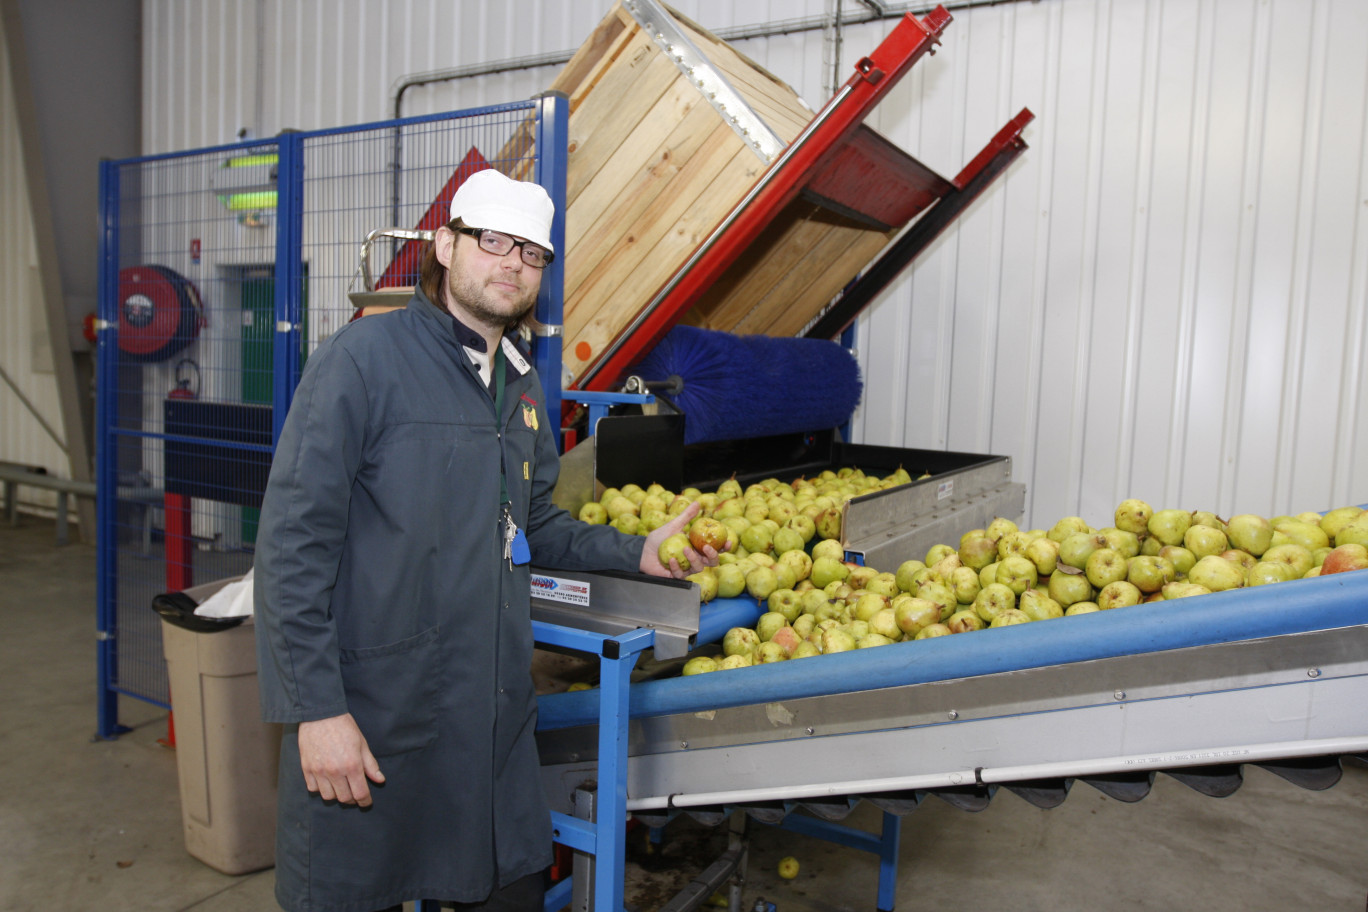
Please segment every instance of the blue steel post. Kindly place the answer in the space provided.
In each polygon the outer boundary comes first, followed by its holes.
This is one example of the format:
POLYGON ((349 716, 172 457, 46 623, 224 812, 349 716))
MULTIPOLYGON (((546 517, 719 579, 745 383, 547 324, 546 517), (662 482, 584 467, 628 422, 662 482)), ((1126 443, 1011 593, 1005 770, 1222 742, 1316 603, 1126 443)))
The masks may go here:
POLYGON ((276 258, 274 298, 276 326, 273 349, 273 445, 279 438, 298 378, 300 365, 303 283, 302 255, 303 195, 303 134, 286 132, 278 137, 276 258))
POLYGON ((654 630, 642 628, 604 641, 600 664, 600 710, 598 748, 598 783, 595 824, 597 836, 594 909, 604 912, 624 909, 626 820, 627 752, 628 747, 630 675, 640 652, 654 643, 654 630))
MULTIPOLYGON (((615 637, 534 621, 533 628, 536 643, 584 651, 596 651, 600 657, 600 685, 598 697, 598 756, 595 819, 592 825, 553 811, 553 828, 557 842, 595 856, 593 908, 605 912, 623 909, 625 878, 626 800, 630 686, 630 674, 640 653, 654 644, 654 629, 641 628, 615 637)), ((566 888, 562 887, 555 895, 561 898, 566 888)))
POLYGON ((546 409, 558 451, 561 447, 560 423, 561 419, 562 358, 564 310, 564 274, 569 102, 566 94, 559 92, 548 92, 538 96, 536 151, 536 181, 546 189, 556 206, 552 229, 552 241, 557 257, 545 270, 536 309, 537 320, 555 334, 534 339, 534 361, 542 382, 546 409))
POLYGON ((879 852, 880 864, 877 905, 878 912, 893 912, 895 900, 900 837, 901 818, 886 810, 883 815, 882 833, 879 852))
POLYGON ((99 257, 97 285, 97 314, 100 321, 97 333, 96 461, 97 505, 97 736, 106 740, 128 730, 118 724, 118 694, 112 685, 117 672, 117 649, 115 612, 116 574, 115 512, 117 489, 114 467, 117 456, 111 443, 111 431, 117 419, 117 342, 114 329, 117 325, 119 175, 117 163, 107 160, 100 163, 99 186, 99 257))

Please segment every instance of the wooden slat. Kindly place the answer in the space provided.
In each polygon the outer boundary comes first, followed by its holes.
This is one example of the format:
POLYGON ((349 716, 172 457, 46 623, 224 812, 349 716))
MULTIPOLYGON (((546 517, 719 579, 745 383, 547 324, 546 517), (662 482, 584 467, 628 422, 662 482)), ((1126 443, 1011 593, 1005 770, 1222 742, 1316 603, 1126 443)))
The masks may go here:
POLYGON ((610 70, 603 75, 595 89, 570 116, 568 130, 567 207, 573 207, 579 194, 597 174, 638 123, 649 114, 664 93, 682 77, 674 66, 638 31, 610 70))
POLYGON ((870 263, 886 245, 887 237, 878 233, 843 227, 833 229, 822 246, 832 250, 832 257, 822 257, 828 268, 812 275, 810 284, 794 298, 792 307, 770 311, 774 319, 762 330, 766 335, 781 336, 795 336, 822 311, 850 281, 870 263))
POLYGON ((700 154, 694 155, 680 174, 687 184, 700 188, 697 198, 671 193, 658 198, 637 221, 641 228, 630 242, 613 251, 578 290, 573 321, 567 318, 564 362, 576 378, 628 324, 758 177, 761 167, 753 152, 724 124, 715 129, 700 154), (579 345, 583 341, 589 348, 588 358, 580 358, 579 345), (593 315, 586 312, 596 304, 593 315))
MULTIPOLYGON (((715 204, 719 176, 725 176, 728 170, 737 170, 738 150, 745 148, 728 127, 717 123, 697 154, 693 155, 677 177, 678 185, 691 191, 660 194, 641 210, 632 221, 630 236, 611 248, 566 302, 566 342, 577 342, 580 327, 610 324, 614 333, 632 319, 655 290, 667 280, 708 229, 720 219, 721 207, 715 204), (662 237, 676 237, 679 250, 658 247, 662 237)), ((601 333, 587 340, 596 352, 605 341, 601 333)))
POLYGON ((843 217, 799 200, 791 204, 747 251, 746 256, 731 267, 694 308, 691 322, 715 329, 745 334, 791 335, 812 319, 888 240, 889 235, 867 229, 843 217))
POLYGON ((615 246, 634 233, 640 214, 664 192, 696 196, 699 189, 688 186, 680 175, 717 125, 716 115, 688 84, 681 81, 680 91, 666 94, 676 102, 668 117, 656 116, 642 122, 638 130, 601 171, 600 177, 583 191, 567 215, 567 259, 566 294, 569 298, 615 246))
POLYGON ((567 94, 572 111, 596 87, 599 81, 621 54, 623 45, 632 40, 637 30, 632 17, 618 4, 611 9, 562 70, 549 88, 567 94))

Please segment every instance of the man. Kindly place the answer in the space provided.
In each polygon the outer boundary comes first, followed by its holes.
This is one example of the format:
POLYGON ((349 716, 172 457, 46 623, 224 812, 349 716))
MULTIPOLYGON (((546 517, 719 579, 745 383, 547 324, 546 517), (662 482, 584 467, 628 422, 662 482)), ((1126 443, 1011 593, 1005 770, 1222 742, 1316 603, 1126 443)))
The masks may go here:
MULTIPOLYGON (((630 570, 660 576, 683 576, 676 562, 661 566, 657 544, 691 520, 694 508, 645 539, 578 522, 550 502, 559 462, 537 375, 507 333, 534 307, 544 266, 552 260, 552 202, 542 188, 485 169, 464 181, 425 258, 421 285, 404 310, 351 322, 311 354, 278 444, 262 509, 255 566, 259 677, 265 720, 288 723, 281 753, 276 898, 290 912, 374 912, 418 897, 469 904, 478 909, 540 910, 544 870, 551 861, 550 820, 541 790, 536 749, 528 561, 550 568, 630 570)), ((715 564, 715 552, 687 557, 715 564)))

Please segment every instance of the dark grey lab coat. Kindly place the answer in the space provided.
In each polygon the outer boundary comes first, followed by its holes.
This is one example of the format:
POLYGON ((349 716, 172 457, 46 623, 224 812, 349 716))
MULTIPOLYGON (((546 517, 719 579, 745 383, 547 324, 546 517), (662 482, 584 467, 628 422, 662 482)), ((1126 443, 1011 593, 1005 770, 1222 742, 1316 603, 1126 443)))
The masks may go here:
POLYGON ((495 423, 493 397, 457 341, 450 316, 418 293, 404 310, 348 323, 310 355, 274 457, 260 519, 255 564, 259 676, 265 720, 294 724, 351 712, 386 776, 369 810, 327 803, 305 790, 293 726, 288 726, 281 753, 276 898, 292 912, 367 912, 416 898, 471 901, 551 863, 550 823, 540 781, 534 734, 536 703, 530 671, 529 571, 503 561, 499 525, 500 429, 514 519, 527 533, 534 564, 548 568, 637 570, 644 540, 579 522, 550 502, 559 464, 539 381, 527 361, 511 362, 503 416, 495 423))

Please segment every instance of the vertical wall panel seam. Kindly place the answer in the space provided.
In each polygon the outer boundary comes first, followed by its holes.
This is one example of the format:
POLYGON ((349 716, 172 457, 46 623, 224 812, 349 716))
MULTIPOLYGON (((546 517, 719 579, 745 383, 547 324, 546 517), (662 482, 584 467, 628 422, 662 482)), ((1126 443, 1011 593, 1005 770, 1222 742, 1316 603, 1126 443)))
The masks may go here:
MULTIPOLYGON (((1210 97, 1213 90, 1213 46, 1218 30, 1215 24, 1214 0, 1204 0, 1199 5, 1197 35, 1194 44, 1194 66, 1193 97, 1188 126, 1189 137, 1187 178, 1184 187, 1186 197, 1183 212, 1181 259, 1179 266, 1179 308, 1176 379, 1173 404, 1174 420, 1170 441, 1171 463, 1180 467, 1180 479, 1187 477, 1181 469, 1186 463, 1188 433, 1192 421, 1193 373, 1196 362, 1198 310, 1197 288, 1206 198, 1204 190, 1210 122, 1210 97)), ((1198 498, 1211 495, 1185 491, 1179 480, 1179 496, 1173 503, 1195 503, 1198 498)), ((1201 508, 1210 506, 1209 499, 1201 508)))
POLYGON ((1234 512, 1239 501, 1238 480, 1241 476, 1241 455, 1245 410, 1245 380, 1250 370, 1250 334, 1252 330, 1251 311, 1261 206, 1261 180, 1265 151, 1266 118, 1273 47, 1273 15, 1270 5, 1263 3, 1256 14, 1246 101, 1247 114, 1244 137, 1245 158, 1242 165, 1239 231, 1237 243, 1233 308, 1234 324, 1231 329, 1225 410, 1227 417, 1222 448, 1222 466, 1230 469, 1222 478, 1218 501, 1227 515, 1234 512))
MULTIPOLYGON (((1140 421, 1139 408, 1140 393, 1144 378, 1141 368, 1144 351, 1142 332, 1144 323, 1143 304, 1147 281, 1146 267, 1153 183, 1155 116, 1158 62, 1161 41, 1157 35, 1159 16, 1155 13, 1152 3, 1147 3, 1145 31, 1142 48, 1140 123, 1136 141, 1137 176, 1131 213, 1133 221, 1131 229, 1132 245, 1129 267, 1130 279, 1127 297, 1127 333, 1126 358, 1135 365, 1134 384, 1127 397, 1131 413, 1130 433, 1124 445, 1133 449, 1136 444, 1136 430, 1140 421)), ((1168 503, 1171 499, 1171 492, 1168 488, 1169 466, 1164 466, 1161 499, 1168 503)))
POLYGON ((1276 503, 1285 503, 1291 497, 1300 423, 1298 415, 1305 359, 1306 325, 1318 201, 1315 190, 1320 163, 1321 132, 1325 99, 1329 13, 1323 1, 1312 5, 1312 22, 1304 121, 1302 127, 1301 171, 1297 189, 1297 203, 1291 281, 1289 286, 1284 371, 1280 408, 1275 475, 1276 503))
MULTIPOLYGON (((211 92, 211 86, 223 86, 222 74, 226 71, 227 31, 227 3, 221 2, 212 5, 205 13, 206 22, 200 37, 204 52, 201 62, 200 96, 198 104, 203 122, 201 135, 211 143, 227 141, 225 100, 230 93, 222 89, 211 92), (219 49, 215 56, 216 68, 211 72, 206 65, 209 58, 208 49, 217 43, 219 49), (218 19, 218 28, 214 30, 208 21, 218 19)), ((236 90, 236 79, 232 91, 236 90)))
POLYGON ((1100 223, 1102 122, 1100 99, 1105 98, 1107 85, 1105 61, 1110 51, 1102 38, 1105 33, 1104 24, 1110 20, 1110 1, 1093 6, 1093 47, 1089 99, 1084 132, 1088 137, 1085 161, 1083 196, 1081 211, 1084 220, 1078 284, 1080 323, 1076 336, 1077 345, 1074 378, 1073 406, 1075 415, 1074 425, 1082 448, 1077 472, 1078 482, 1075 497, 1082 503, 1082 483, 1087 463, 1089 380, 1091 373, 1093 348, 1092 337, 1097 305, 1097 243, 1100 223))
MULTIPOLYGON (((1058 148, 1059 117, 1052 117, 1048 119, 1048 134, 1042 141, 1043 147, 1051 151, 1050 163, 1040 169, 1041 179, 1036 205, 1040 225, 1036 237, 1030 303, 1031 327, 1026 387, 1034 393, 1027 405, 1023 437, 1031 442, 1026 477, 1038 478, 1036 468, 1040 463, 1041 436, 1040 431, 1041 400, 1044 393, 1042 364, 1044 359, 1045 340, 1044 325, 1049 279, 1049 259, 1053 210, 1053 192, 1055 171, 1057 163, 1052 151, 1058 148)), ((1047 29, 1048 43, 1043 76, 1045 110, 1053 112, 1060 109, 1059 71, 1057 60, 1063 16, 1060 7, 1055 6, 1047 14, 1047 29)), ((1033 515, 1037 485, 1027 484, 1026 515, 1033 515)), ((1066 464, 1072 466, 1075 462, 1071 455, 1066 464)), ((1071 440, 1067 445, 1072 452, 1073 444, 1071 440)))
MULTIPOLYGON (((1094 325, 1099 317, 1100 297, 1097 287, 1097 239, 1100 235, 1103 204, 1103 152, 1107 130, 1104 108, 1111 71, 1107 65, 1111 50, 1106 37, 1111 26, 1112 0, 1094 5, 1092 72, 1092 83, 1088 103, 1088 152, 1083 180, 1083 235, 1082 270, 1078 284, 1080 306, 1088 312, 1088 338, 1092 339, 1094 325)), ((1131 459, 1126 447, 1117 446, 1111 496, 1112 501, 1123 499, 1117 488, 1126 488, 1130 478, 1131 459)), ((1088 439, 1088 381, 1092 373, 1093 346, 1089 345, 1088 353, 1081 367, 1081 386, 1085 392, 1082 427, 1083 439, 1088 439)), ((1128 365, 1123 361, 1122 388, 1126 387, 1125 369, 1128 365)), ((1117 421, 1124 421, 1124 409, 1118 411, 1117 421)), ((1118 426, 1118 441, 1123 437, 1118 426)))
POLYGON ((1364 382, 1364 353, 1368 348, 1368 250, 1368 233, 1364 224, 1364 211, 1368 204, 1368 66, 1360 81, 1363 100, 1357 158, 1361 165, 1354 196, 1354 214, 1351 249, 1354 253, 1349 265, 1349 297, 1347 304, 1348 319, 1343 343, 1342 370, 1338 392, 1340 405, 1335 436, 1332 466, 1332 504, 1360 503, 1368 501, 1368 490, 1354 491, 1355 443, 1359 433, 1358 419, 1364 382))
POLYGON ((272 43, 272 53, 275 75, 272 108, 270 134, 277 134, 286 126, 283 93, 288 80, 283 77, 288 62, 285 50, 284 12, 282 0, 275 0, 275 16, 274 39, 272 43))
MULTIPOLYGON (((231 81, 231 116, 225 116, 222 128, 229 137, 237 138, 238 133, 247 123, 243 101, 244 82, 250 71, 245 55, 246 40, 248 32, 245 26, 244 12, 248 4, 255 0, 238 0, 233 4, 232 17, 233 25, 231 47, 232 68, 220 65, 220 71, 215 75, 218 85, 231 81), (230 79, 229 72, 238 72, 240 78, 230 79)), ((225 26, 223 39, 225 46, 229 46, 228 30, 225 26)), ((221 95, 228 96, 230 92, 220 91, 221 95)))
MULTIPOLYGON (((1003 263, 1006 256, 1007 184, 1012 178, 1010 169, 1002 178, 1002 188, 992 196, 988 206, 991 216, 990 248, 994 253, 989 262, 990 276, 987 288, 991 300, 994 331, 1000 322, 1004 301, 1003 263)), ((1016 23, 1015 8, 1004 9, 1003 22, 997 33, 1001 63, 998 73, 995 122, 1005 122, 1014 114, 1011 76, 1015 62, 1013 37, 1016 23)), ((985 453, 999 454, 993 437, 998 368, 994 347, 997 332, 984 331, 981 351, 982 383, 987 395, 977 439, 986 440, 985 453)))
POLYGON ((160 27, 163 20, 157 9, 156 0, 143 0, 141 7, 142 14, 141 43, 142 120, 140 132, 140 145, 142 150, 147 151, 155 147, 153 139, 162 106, 156 103, 153 95, 157 81, 156 66, 161 57, 159 45, 160 27))
POLYGON ((179 63, 175 70, 182 75, 180 79, 174 81, 172 85, 178 85, 179 129, 172 125, 172 144, 169 149, 182 149, 204 144, 195 142, 196 137, 189 131, 192 118, 189 75, 193 72, 195 62, 190 59, 189 50, 192 40, 190 4, 185 2, 180 8, 179 27, 180 39, 179 46, 174 52, 179 63))
MULTIPOLYGON (((938 307, 945 317, 949 330, 942 338, 946 356, 946 370, 940 374, 945 389, 938 391, 938 397, 944 406, 944 417, 941 432, 942 445, 948 447, 952 438, 953 409, 950 379, 955 375, 956 334, 960 327, 957 318, 959 309, 957 305, 959 255, 962 238, 961 228, 966 212, 950 226, 944 239, 944 268, 941 273, 943 278, 938 289, 938 307)), ((961 27, 955 35, 955 60, 950 64, 951 78, 951 109, 957 112, 967 112, 968 73, 973 16, 965 16, 959 23, 961 27)), ((949 161, 963 161, 968 117, 960 117, 957 126, 950 134, 949 161)))

